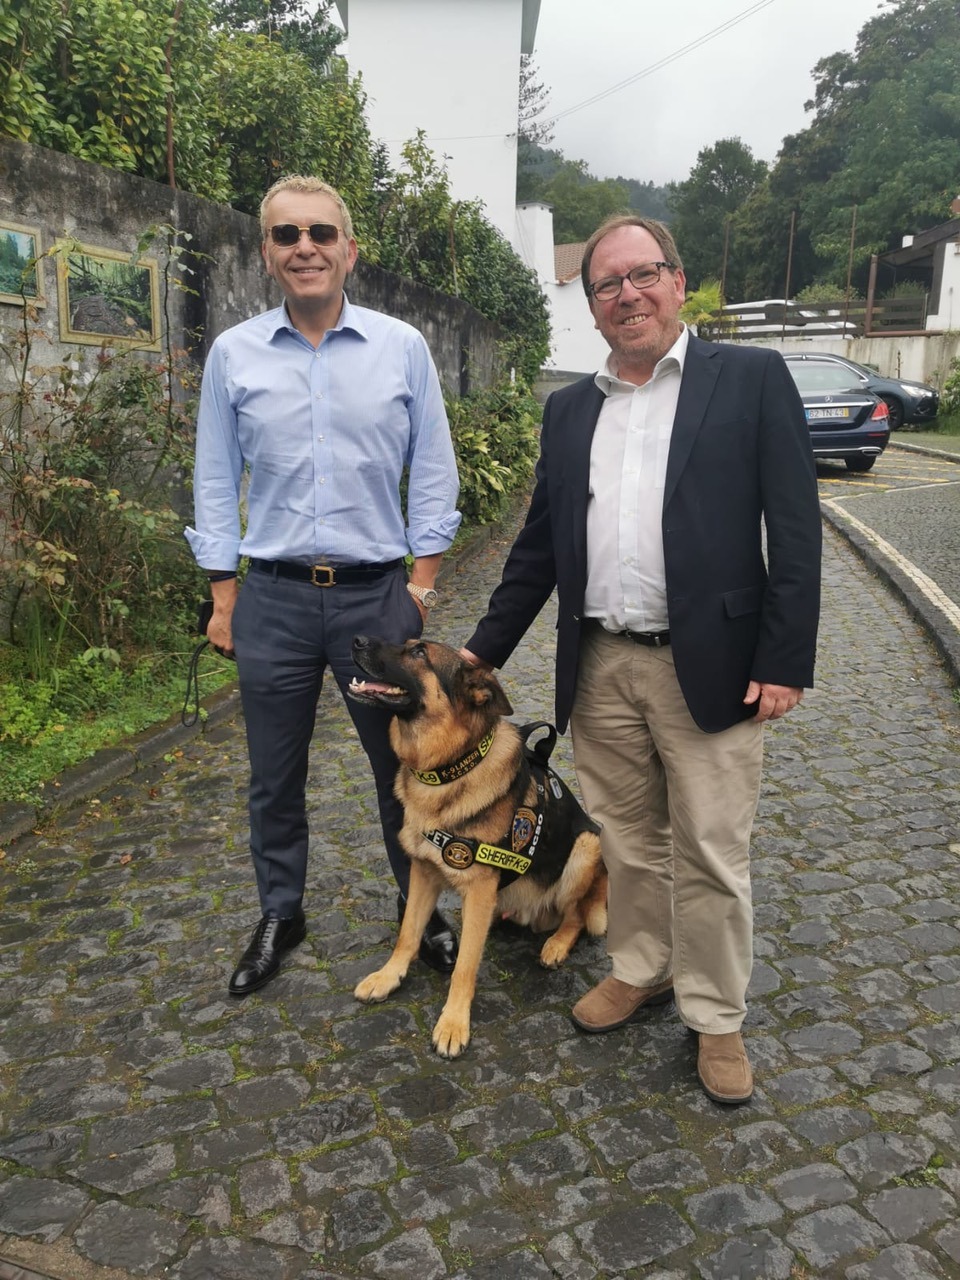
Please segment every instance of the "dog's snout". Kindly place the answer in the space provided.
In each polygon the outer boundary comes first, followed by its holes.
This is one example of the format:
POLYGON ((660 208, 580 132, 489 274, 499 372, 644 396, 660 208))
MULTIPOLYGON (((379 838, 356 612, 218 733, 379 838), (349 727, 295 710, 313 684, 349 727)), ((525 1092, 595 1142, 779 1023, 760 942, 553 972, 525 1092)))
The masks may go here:
POLYGON ((370 638, 363 635, 355 635, 352 642, 352 646, 355 653, 370 648, 370 638))

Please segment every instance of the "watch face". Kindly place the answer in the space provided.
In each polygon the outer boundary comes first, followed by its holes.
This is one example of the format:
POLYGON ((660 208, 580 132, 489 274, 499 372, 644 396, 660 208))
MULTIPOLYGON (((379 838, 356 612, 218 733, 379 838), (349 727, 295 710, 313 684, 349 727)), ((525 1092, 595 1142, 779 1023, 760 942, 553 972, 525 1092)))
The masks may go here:
POLYGON ((439 598, 437 591, 433 588, 424 590, 421 596, 422 603, 428 608, 433 607, 437 602, 439 598))

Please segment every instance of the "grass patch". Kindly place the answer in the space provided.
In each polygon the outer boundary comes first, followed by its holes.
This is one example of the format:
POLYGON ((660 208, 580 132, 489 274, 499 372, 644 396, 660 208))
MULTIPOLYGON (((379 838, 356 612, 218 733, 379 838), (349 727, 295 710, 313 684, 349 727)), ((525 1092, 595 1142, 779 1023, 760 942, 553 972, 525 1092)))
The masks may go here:
MULTIPOLYGON (((178 714, 184 703, 187 655, 143 658, 128 670, 102 662, 84 663, 77 659, 58 672, 56 680, 37 680, 18 667, 16 652, 8 648, 2 652, 3 667, 0 671, 0 795, 9 802, 34 803, 55 797, 49 782, 62 772, 99 751, 178 714)), ((199 673, 201 699, 235 678, 236 666, 205 650, 199 673)))

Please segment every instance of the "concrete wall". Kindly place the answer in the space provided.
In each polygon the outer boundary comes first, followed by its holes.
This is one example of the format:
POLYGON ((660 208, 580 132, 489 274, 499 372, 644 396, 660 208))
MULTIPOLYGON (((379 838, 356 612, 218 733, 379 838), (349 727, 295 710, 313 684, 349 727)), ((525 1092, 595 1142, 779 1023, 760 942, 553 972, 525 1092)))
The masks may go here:
POLYGON ((515 203, 520 54, 523 35, 524 0, 351 0, 339 8, 347 14, 346 56, 352 74, 361 73, 368 98, 366 112, 373 137, 386 143, 394 167, 399 166, 401 146, 423 128, 433 154, 445 157, 453 198, 482 201, 488 218, 512 244, 516 244, 515 203))
POLYGON ((783 352, 823 352, 845 356, 855 361, 873 366, 883 375, 911 380, 941 388, 953 357, 960 357, 960 332, 955 331, 938 334, 919 334, 906 337, 835 338, 821 337, 803 338, 799 337, 769 338, 754 341, 749 344, 779 349, 783 352))
MULTIPOLYGON (((47 150, 0 138, 0 218, 40 229, 42 249, 49 249, 59 237, 70 236, 86 245, 132 253, 139 237, 151 224, 167 224, 191 235, 188 248, 199 252, 189 282, 193 293, 172 290, 169 303, 173 341, 201 360, 216 334, 242 320, 278 304, 281 298, 261 265, 257 219, 170 188, 47 150)), ((455 394, 488 385, 495 378, 497 328, 466 303, 360 262, 347 284, 351 301, 407 319, 425 334, 446 389, 455 394)), ((32 355, 36 364, 59 362, 68 352, 83 363, 96 358, 97 347, 64 345, 60 340, 55 263, 51 258, 40 263, 46 305, 39 310, 39 333, 32 355)), ((0 301, 0 334, 20 326, 21 307, 0 301)), ((13 376, 9 367, 0 365, 0 387, 13 376)))

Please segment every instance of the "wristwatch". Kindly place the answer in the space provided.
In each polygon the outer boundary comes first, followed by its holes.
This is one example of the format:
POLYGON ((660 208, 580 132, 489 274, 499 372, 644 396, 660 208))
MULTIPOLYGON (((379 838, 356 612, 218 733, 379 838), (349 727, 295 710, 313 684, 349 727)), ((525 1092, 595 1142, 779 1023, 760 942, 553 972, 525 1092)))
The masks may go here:
POLYGON ((407 586, 408 592, 418 601, 423 608, 428 610, 435 606, 439 600, 439 593, 433 588, 426 588, 408 581, 407 586))

